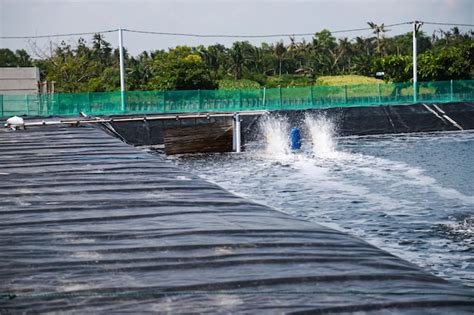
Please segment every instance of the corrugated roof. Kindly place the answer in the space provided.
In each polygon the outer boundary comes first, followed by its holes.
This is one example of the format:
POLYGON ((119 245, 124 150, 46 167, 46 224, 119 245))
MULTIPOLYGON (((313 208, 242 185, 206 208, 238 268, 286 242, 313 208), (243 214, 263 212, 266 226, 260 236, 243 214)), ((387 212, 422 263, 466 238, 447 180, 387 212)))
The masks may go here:
POLYGON ((241 312, 264 313, 287 312, 352 312, 361 311, 379 313, 383 310, 405 313, 470 313, 474 308, 473 293, 425 272, 415 266, 349 235, 312 223, 299 220, 267 207, 245 200, 178 168, 159 158, 129 146, 93 127, 52 127, 13 132, 0 130, 0 274, 0 312, 75 312, 79 313, 154 312, 241 312))

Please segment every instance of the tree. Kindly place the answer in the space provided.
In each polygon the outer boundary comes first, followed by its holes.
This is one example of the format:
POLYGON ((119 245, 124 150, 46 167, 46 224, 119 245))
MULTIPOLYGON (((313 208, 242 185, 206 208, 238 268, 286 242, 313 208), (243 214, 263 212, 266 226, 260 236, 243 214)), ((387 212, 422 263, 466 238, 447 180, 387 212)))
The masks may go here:
POLYGON ((198 53, 193 52, 191 48, 187 46, 179 46, 166 53, 156 55, 153 59, 151 69, 153 75, 147 87, 156 90, 175 90, 198 89, 212 89, 216 87, 216 83, 211 78, 210 71, 198 53))
POLYGON ((227 50, 224 45, 219 44, 215 44, 208 47, 200 46, 197 49, 204 61, 211 71, 211 75, 213 80, 217 80, 223 77, 224 70, 226 67, 226 58, 227 50))
POLYGON ((7 48, 2 48, 4 49, 0 49, 0 67, 30 67, 32 66, 32 62, 31 58, 28 53, 24 50, 23 49, 17 50, 14 52, 11 50, 7 48))
POLYGON ((230 58, 231 64, 229 69, 233 74, 235 79, 243 79, 243 74, 247 67, 250 63, 251 58, 250 57, 252 52, 254 48, 250 43, 246 41, 240 42, 234 42, 234 43, 229 51, 230 58))
POLYGON ((335 39, 329 30, 324 29, 314 35, 313 40, 311 54, 311 66, 318 75, 326 75, 331 74, 334 64, 335 51, 337 48, 337 43, 335 39))
MULTIPOLYGON (((88 47, 87 43, 83 38, 79 38, 75 47, 63 42, 55 48, 53 56, 43 61, 40 65, 46 73, 46 80, 51 81, 56 81, 56 91, 65 93, 84 92, 113 91, 118 89, 120 85, 119 79, 118 60, 118 52, 111 53, 110 44, 104 41, 100 35, 95 35, 92 49, 88 47)), ((126 59, 129 55, 125 52, 126 59)))
POLYGON ((474 42, 473 42, 455 47, 445 47, 435 52, 429 51, 419 56, 418 60, 419 68, 419 76, 422 81, 437 81, 467 79, 471 78, 474 71, 474 42))
POLYGON ((376 36, 377 42, 377 50, 381 57, 383 55, 381 47, 381 40, 380 33, 382 33, 382 35, 389 30, 386 30, 384 24, 383 22, 381 25, 378 25, 373 22, 367 22, 368 25, 372 28, 373 32, 376 36))
POLYGON ((278 60, 278 71, 280 77, 282 73, 282 62, 285 55, 287 51, 285 46, 282 41, 278 42, 277 42, 273 49, 273 52, 276 57, 278 60))
POLYGON ((145 51, 136 57, 132 57, 128 60, 126 68, 126 75, 127 81, 126 81, 128 89, 133 90, 140 90, 147 89, 147 85, 150 80, 152 76, 151 67, 152 58, 148 52, 145 51))
POLYGON ((390 56, 380 57, 374 60, 374 63, 372 69, 372 73, 380 71, 384 71, 384 79, 387 81, 400 82, 404 82, 409 81, 412 77, 412 56, 394 55, 388 55, 390 56))
MULTIPOLYGON (((356 74, 373 76, 375 72, 384 71, 386 80, 399 82, 411 80, 412 74, 412 32, 385 38, 385 25, 368 22, 374 32, 368 37, 357 37, 352 40, 343 37, 336 39, 329 30, 324 29, 314 34, 311 41, 300 40, 290 37, 288 46, 282 41, 274 43, 263 43, 259 46, 255 46, 246 41, 236 41, 229 49, 220 44, 193 47, 181 46, 172 49, 144 52, 136 56, 130 56, 125 48, 124 59, 127 89, 133 90, 154 89, 200 89, 216 87, 219 80, 249 80, 254 81, 251 86, 299 86, 312 83, 318 76, 325 75, 356 74)), ((81 38, 74 44, 61 43, 46 53, 41 51, 37 46, 33 47, 37 60, 33 60, 25 50, 12 51, 8 49, 0 49, 0 66, 14 67, 35 65, 39 67, 42 79, 56 81, 57 92, 113 91, 119 89, 119 50, 112 47, 101 34, 95 34, 89 42, 81 38)), ((474 37, 473 31, 464 32, 458 28, 437 31, 430 37, 420 31, 417 37, 419 57, 418 71, 420 80, 470 79, 474 77, 472 44, 474 37)), ((250 86, 238 81, 232 86, 250 86)))

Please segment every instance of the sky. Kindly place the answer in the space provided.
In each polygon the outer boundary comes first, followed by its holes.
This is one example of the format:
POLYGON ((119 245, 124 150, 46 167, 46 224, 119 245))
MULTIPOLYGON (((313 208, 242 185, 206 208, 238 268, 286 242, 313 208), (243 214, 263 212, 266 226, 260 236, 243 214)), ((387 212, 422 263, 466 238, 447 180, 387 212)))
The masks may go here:
MULTIPOLYGON (((211 34, 235 34, 250 35, 273 34, 314 33, 326 28, 332 31, 367 27, 367 22, 391 24, 416 20, 439 22, 474 24, 474 0, 239 0, 182 0, 178 1, 162 0, 61 0, 0 0, 0 36, 23 36, 91 32, 121 28, 148 31, 211 34)), ((230 46, 235 39, 195 38, 187 37, 137 34, 124 32, 124 45, 133 56, 145 50, 165 49, 179 45, 208 45, 219 43, 230 46)), ((36 57, 42 53, 47 54, 52 47, 63 40, 70 43, 76 42, 79 36, 53 37, 45 39, 0 39, 0 48, 25 49, 36 57)), ((387 37, 411 31, 411 24, 390 28, 387 37)), ((281 40, 288 42, 288 37, 257 39, 248 40, 254 44, 259 44, 263 41, 274 42, 281 40)), ((337 34, 338 37, 370 36, 370 30, 351 33, 337 34)), ((436 30, 450 28, 446 26, 438 26, 424 25, 422 29, 430 35, 436 30)), ((106 39, 114 46, 118 46, 118 33, 106 33, 106 39)), ((85 40, 90 41, 92 35, 84 35, 85 40)))

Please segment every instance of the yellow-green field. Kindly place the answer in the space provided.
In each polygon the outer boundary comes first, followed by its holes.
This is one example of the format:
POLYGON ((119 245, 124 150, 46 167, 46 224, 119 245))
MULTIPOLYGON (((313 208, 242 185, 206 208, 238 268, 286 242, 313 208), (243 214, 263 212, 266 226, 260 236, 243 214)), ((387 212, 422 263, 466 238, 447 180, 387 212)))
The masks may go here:
POLYGON ((336 85, 348 85, 369 84, 373 84, 384 83, 384 81, 382 80, 360 75, 342 75, 338 76, 323 76, 316 78, 315 85, 333 86, 336 85))

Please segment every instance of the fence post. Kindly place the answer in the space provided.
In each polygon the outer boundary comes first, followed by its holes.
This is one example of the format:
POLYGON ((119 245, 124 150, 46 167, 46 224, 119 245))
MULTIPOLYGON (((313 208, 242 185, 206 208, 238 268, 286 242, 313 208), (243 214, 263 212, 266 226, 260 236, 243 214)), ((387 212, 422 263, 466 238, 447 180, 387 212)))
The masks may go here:
POLYGON ((60 113, 60 94, 54 94, 53 105, 53 115, 59 115, 60 113))
POLYGON ((26 113, 28 117, 29 115, 29 107, 28 94, 25 94, 25 99, 26 109, 26 113))
POLYGON ((379 104, 383 103, 382 102, 381 95, 380 83, 378 83, 377 86, 378 94, 379 104))
POLYGON ((88 111, 87 115, 91 115, 92 113, 91 98, 91 94, 89 91, 87 94, 88 107, 88 111))
POLYGON ((453 81, 451 78, 450 83, 450 101, 453 101, 454 97, 453 96, 453 81))
POLYGON ((417 103, 418 99, 418 84, 417 82, 413 82, 413 102, 416 103, 417 103))
POLYGON ((3 99, 3 95, 0 94, 0 117, 3 117, 4 116, 4 112, 3 99))
POLYGON ((279 87, 279 92, 280 106, 281 110, 283 108, 282 95, 282 89, 280 85, 279 87))
POLYGON ((201 91, 202 90, 198 89, 198 108, 200 112, 202 109, 202 102, 201 91))
POLYGON ((349 103, 348 102, 348 89, 347 85, 344 85, 345 93, 345 104, 349 103))
POLYGON ((166 92, 164 89, 162 92, 162 103, 163 101, 162 112, 165 113, 166 111, 166 92))
POLYGON ((313 85, 311 85, 310 88, 311 106, 314 107, 315 103, 314 105, 314 98, 313 85))
POLYGON ((240 110, 242 107, 242 100, 241 93, 241 89, 237 90, 239 91, 238 94, 239 108, 240 110))

